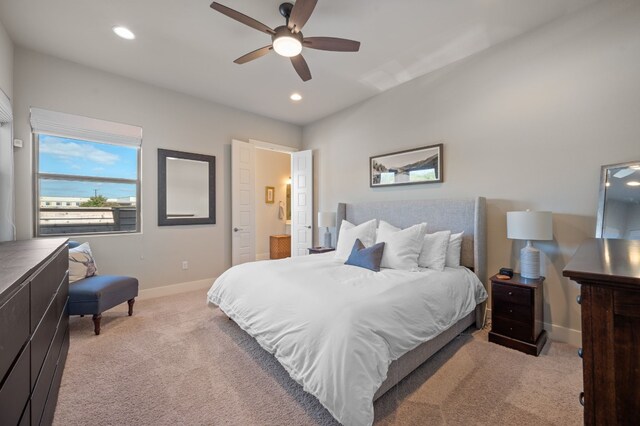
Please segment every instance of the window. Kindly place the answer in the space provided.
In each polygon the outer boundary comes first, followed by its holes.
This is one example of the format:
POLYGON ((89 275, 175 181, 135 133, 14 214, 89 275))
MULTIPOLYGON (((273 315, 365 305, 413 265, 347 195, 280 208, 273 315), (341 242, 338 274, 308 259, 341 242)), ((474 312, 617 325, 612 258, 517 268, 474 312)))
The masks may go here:
POLYGON ((36 198, 35 231, 37 236, 76 234, 96 234, 140 232, 140 144, 122 143, 118 134, 103 131, 112 123, 41 110, 32 109, 32 125, 35 145, 34 154, 36 198), (52 119, 56 119, 54 132, 48 132, 52 119), (43 125, 42 116, 46 113, 47 125, 43 125), (85 135, 92 136, 87 139, 78 137, 85 135), (70 126, 70 118, 75 120, 70 126))

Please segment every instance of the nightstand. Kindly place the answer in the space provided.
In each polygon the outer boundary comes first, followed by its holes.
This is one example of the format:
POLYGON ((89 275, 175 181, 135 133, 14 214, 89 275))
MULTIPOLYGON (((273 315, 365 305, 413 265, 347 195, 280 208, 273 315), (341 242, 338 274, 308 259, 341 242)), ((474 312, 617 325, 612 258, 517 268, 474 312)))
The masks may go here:
POLYGON ((308 248, 308 253, 311 254, 317 254, 324 253, 328 252, 335 251, 335 248, 329 247, 310 247, 312 248, 308 248))
POLYGON ((491 279, 491 305, 492 329, 489 335, 489 341, 532 355, 538 356, 547 339, 547 334, 543 327, 543 296, 542 289, 544 278, 534 279, 523 278, 518 274, 514 274, 513 278, 506 280, 500 280, 494 275, 491 279))

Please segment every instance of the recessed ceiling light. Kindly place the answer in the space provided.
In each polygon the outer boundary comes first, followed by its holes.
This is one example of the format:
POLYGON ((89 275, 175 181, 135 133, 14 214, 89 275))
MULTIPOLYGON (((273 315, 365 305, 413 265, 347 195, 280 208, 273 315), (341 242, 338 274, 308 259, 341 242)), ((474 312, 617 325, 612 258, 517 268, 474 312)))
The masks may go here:
POLYGON ((634 187, 640 186, 640 182, 636 181, 631 181, 626 183, 628 184, 626 185, 634 187))
POLYGON ((116 26, 112 28, 114 33, 120 37, 127 40, 131 40, 135 39, 135 35, 132 31, 125 27, 121 26, 116 26))
POLYGON ((302 100, 302 96, 298 93, 294 93, 290 95, 290 99, 293 101, 297 101, 295 102, 302 100))

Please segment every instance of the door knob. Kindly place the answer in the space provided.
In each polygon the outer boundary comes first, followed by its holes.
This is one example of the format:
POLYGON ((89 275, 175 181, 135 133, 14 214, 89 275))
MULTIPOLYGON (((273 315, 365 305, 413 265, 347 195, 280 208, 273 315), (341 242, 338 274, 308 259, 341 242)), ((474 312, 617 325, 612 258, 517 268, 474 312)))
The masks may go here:
POLYGON ((240 229, 236 227, 237 228, 233 228, 234 233, 235 232, 238 232, 240 229))
POLYGON ((311 226, 307 226, 308 230, 309 229, 313 228, 311 226))

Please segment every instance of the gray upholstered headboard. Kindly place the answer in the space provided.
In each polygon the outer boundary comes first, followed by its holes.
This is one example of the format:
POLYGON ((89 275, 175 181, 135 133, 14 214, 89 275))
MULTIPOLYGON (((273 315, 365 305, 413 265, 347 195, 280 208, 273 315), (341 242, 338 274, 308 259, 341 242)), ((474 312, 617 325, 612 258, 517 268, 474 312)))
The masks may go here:
POLYGON ((397 227, 404 228, 418 223, 427 222, 427 232, 431 233, 442 230, 450 230, 454 233, 464 231, 461 252, 461 264, 473 269, 486 288, 487 284, 486 215, 486 200, 483 196, 472 199, 448 199, 368 202, 348 204, 339 202, 337 213, 337 230, 338 234, 343 219, 357 225, 372 219, 382 219, 397 227))

